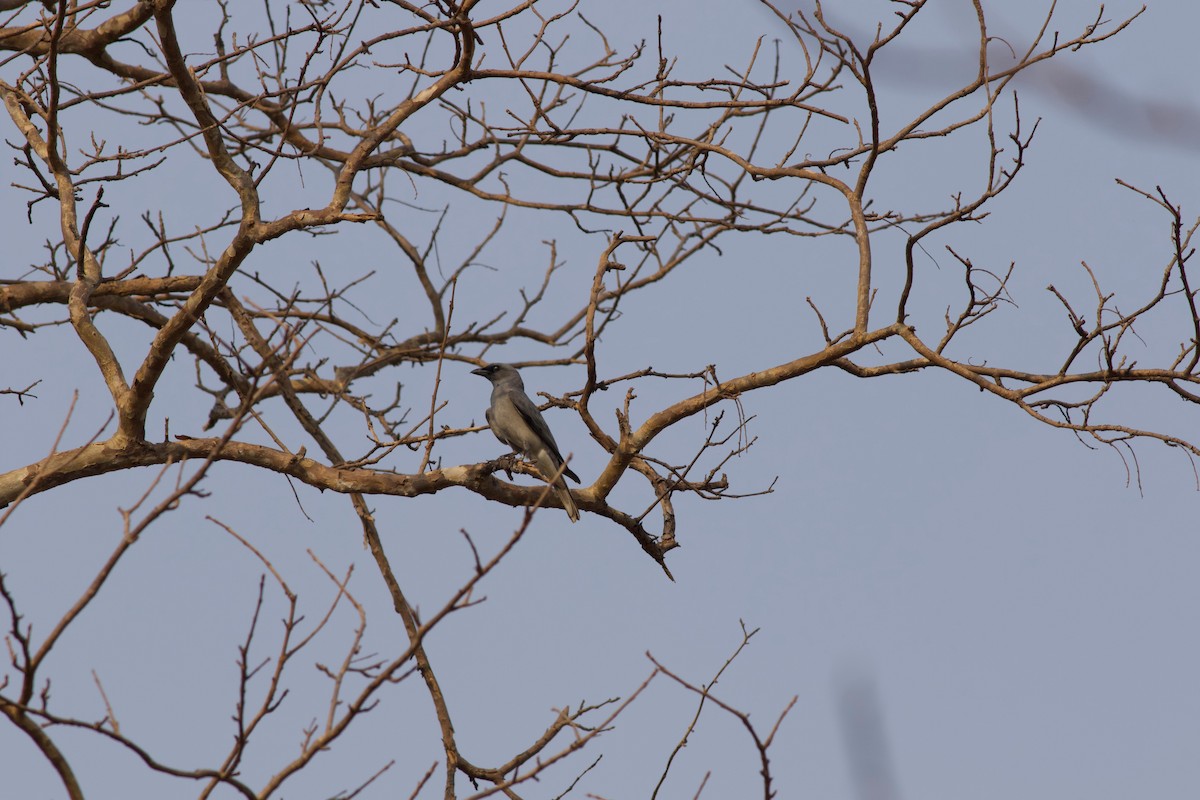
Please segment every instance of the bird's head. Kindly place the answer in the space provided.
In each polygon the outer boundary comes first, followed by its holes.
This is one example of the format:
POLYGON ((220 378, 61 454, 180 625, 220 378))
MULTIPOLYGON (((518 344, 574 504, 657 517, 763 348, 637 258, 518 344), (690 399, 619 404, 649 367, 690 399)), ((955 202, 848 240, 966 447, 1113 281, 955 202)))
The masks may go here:
POLYGON ((510 384, 523 389, 523 384, 518 370, 509 364, 495 363, 472 370, 472 373, 486 378, 494 385, 510 384))

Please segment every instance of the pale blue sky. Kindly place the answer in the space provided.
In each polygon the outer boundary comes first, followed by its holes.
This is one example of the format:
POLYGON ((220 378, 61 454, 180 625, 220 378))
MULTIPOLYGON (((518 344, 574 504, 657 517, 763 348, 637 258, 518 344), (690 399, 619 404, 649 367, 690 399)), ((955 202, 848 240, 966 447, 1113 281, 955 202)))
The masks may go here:
MULTIPOLYGON (((482 590, 488 602, 453 616, 427 641, 466 755, 477 764, 501 761, 536 737, 562 705, 628 695, 651 670, 646 651, 693 682, 707 682, 741 640, 739 620, 760 631, 715 691, 766 730, 794 694, 798 699, 771 750, 779 797, 860 800, 849 773, 837 692, 846 675, 867 676, 877 691, 899 797, 956 800, 1176 798, 1200 793, 1200 545, 1195 474, 1181 451, 1140 446, 1141 491, 1111 450, 1092 450, 960 380, 933 373, 863 381, 829 370, 743 398, 758 443, 725 470, 743 491, 777 482, 773 495, 714 504, 686 498, 678 504, 680 548, 669 555, 673 585, 624 532, 587 513, 577 526, 548 511, 482 590)), ((1163 187, 1187 216, 1200 213, 1200 132, 1179 127, 1200 109, 1194 36, 1200 14, 1191 4, 1153 0, 1146 14, 1118 38, 1062 60, 1109 91, 1090 105, 1065 102, 1052 62, 1022 82, 1022 118, 1043 118, 1024 173, 984 226, 951 230, 931 241, 927 280, 958 287, 946 244, 999 270, 1015 259, 1014 301, 963 339, 955 355, 1040 370, 1055 364, 1068 329, 1046 283, 1083 293, 1082 259, 1133 303, 1149 292, 1168 255, 1166 218, 1113 181, 1163 187), (1137 102, 1167 104, 1177 115, 1151 125, 1137 102)), ((355 564, 352 587, 371 613, 367 652, 390 652, 402 634, 346 500, 298 486, 307 520, 284 482, 229 464, 206 480, 212 500, 189 502, 150 532, 53 658, 54 699, 86 718, 104 715, 90 675, 99 673, 127 731, 144 730, 166 761, 197 767, 229 746, 234 654, 246 628, 261 567, 203 516, 212 515, 255 541, 302 593, 309 618, 319 617, 330 588, 304 552, 309 547, 337 573, 355 564)), ((724 378, 818 349, 820 332, 803 298, 846 311, 845 249, 793 239, 744 237, 629 302, 599 351, 607 375, 647 366, 687 372, 715 362, 724 378)), ((144 474, 91 479, 29 500, 0 532, 0 566, 43 635, 121 534, 118 507, 132 504, 149 477, 144 474)), ((455 490, 420 500, 372 500, 397 576, 424 610, 436 608, 471 571, 460 527, 495 548, 519 522, 521 512, 455 490)), ((405 796, 440 752, 429 702, 416 682, 403 686, 283 796, 325 798, 394 759, 399 762, 368 796, 405 796)), ((660 678, 597 745, 524 795, 553 798, 597 754, 605 755, 571 797, 647 798, 694 710, 695 699, 660 678)), ((6 386, 42 379, 38 400, 20 409, 6 397, 5 470, 36 459, 47 449, 76 387, 84 394, 67 441, 84 442, 107 416, 94 368, 65 330, 36 351, 6 330, 6 386)), ((691 65, 741 63, 757 37, 782 34, 754 3, 643 3, 597 3, 586 15, 618 36, 652 38, 653 16, 663 13, 666 44, 691 65)), ((603 238, 578 235, 566 220, 516 216, 504 246, 483 259, 504 272, 471 271, 458 287, 462 315, 515 295, 512 280, 537 281, 552 236, 566 265, 556 290, 573 300, 587 291, 603 238)), ((972 53, 969 3, 937 0, 912 29, 908 47, 882 75, 887 114, 926 107, 972 53)), ((756 753, 735 719, 709 708, 660 797, 689 799, 711 770, 703 798, 756 797, 756 753)), ((396 257, 368 235, 269 245, 251 265, 286 282, 304 279, 309 258, 347 274, 382 270, 367 309, 383 316, 421 313, 388 274, 396 257)), ((938 141, 883 170, 878 194, 894 205, 936 202, 979 179, 978 150, 938 141)), ((79 734, 58 733, 97 796, 190 796, 189 785, 141 779, 112 747, 79 734)), ((324 710, 303 688, 323 685, 308 661, 296 667, 294 692, 244 774, 266 776, 294 752, 302 725, 324 710)), ((13 728, 0 726, 0 778, 11 797, 62 797, 61 789, 13 728)), ((1113 413, 1196 440, 1195 412, 1147 391, 1123 398, 1113 413)), ((209 178, 122 184, 109 202, 159 203, 185 216, 209 178)), ((25 225, 23 199, 4 192, 0 234, 15 253, 4 277, 17 277, 46 234, 25 225)), ((489 386, 451 363, 443 380, 451 424, 481 421, 489 386)), ((604 456, 563 412, 547 417, 575 470, 589 483, 604 456)), ((993 29, 1019 48, 1033 32, 1046 3, 993 1, 993 29)), ((503 450, 486 432, 444 445, 445 464, 485 460, 503 450)), ((582 385, 582 368, 525 371, 529 389, 562 392, 582 385)), ((171 404, 172 432, 200 432, 208 407, 183 395, 171 404)), ((639 384, 636 418, 683 395, 679 385, 639 384)), ((863 32, 889 13, 887 2, 859 2, 836 11, 863 32)), ((1092 16, 1092 2, 1059 2, 1058 28, 1071 35, 1092 16)), ((1181 318, 1163 317, 1138 330, 1150 343, 1177 339, 1181 318)), ((899 237, 875 247, 881 284, 898 269, 899 237)), ((404 368, 386 378, 420 398, 432 375, 404 368)), ((325 634, 331 659, 347 641, 352 618, 325 634)), ((192 365, 179 358, 170 380, 190 386, 192 365)), ((518 360, 531 354, 518 348, 491 351, 492 360, 518 360)), ((700 436, 704 421, 696 417, 672 436, 700 436)), ((1109 3, 1105 17, 1115 20, 1138 6, 1109 3)), ((274 594, 263 617, 273 626, 282 612, 274 594)), ((471 241, 445 242, 446 264, 471 241)), ((941 312, 933 301, 921 309, 933 325, 941 312)))

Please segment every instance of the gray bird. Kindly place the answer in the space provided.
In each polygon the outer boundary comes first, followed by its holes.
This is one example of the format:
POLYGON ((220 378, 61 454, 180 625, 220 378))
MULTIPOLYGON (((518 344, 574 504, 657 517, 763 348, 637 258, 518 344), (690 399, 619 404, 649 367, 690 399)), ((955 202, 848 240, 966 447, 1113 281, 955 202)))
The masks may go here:
POLYGON ((518 371, 509 364, 492 364, 472 371, 472 373, 487 378, 492 384, 491 404, 485 415, 490 428, 499 440, 530 460, 553 487, 572 522, 579 520, 579 511, 567 487, 564 475, 579 484, 579 478, 565 463, 554 438, 541 413, 525 392, 523 382, 518 371))

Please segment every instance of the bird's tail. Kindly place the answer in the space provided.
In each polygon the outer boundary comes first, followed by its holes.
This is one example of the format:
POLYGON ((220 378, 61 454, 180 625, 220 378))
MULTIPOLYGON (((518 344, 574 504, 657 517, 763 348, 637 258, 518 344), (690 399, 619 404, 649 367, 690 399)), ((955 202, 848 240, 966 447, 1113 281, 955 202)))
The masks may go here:
POLYGON ((554 463, 558 460, 544 453, 537 459, 536 464, 539 470, 552 485, 556 494, 572 522, 578 521, 580 515, 578 508, 567 486, 564 475, 569 469, 564 463, 554 463))
POLYGON ((556 493, 561 501, 568 516, 573 523, 579 520, 579 510, 563 478, 560 475, 555 484, 556 493))

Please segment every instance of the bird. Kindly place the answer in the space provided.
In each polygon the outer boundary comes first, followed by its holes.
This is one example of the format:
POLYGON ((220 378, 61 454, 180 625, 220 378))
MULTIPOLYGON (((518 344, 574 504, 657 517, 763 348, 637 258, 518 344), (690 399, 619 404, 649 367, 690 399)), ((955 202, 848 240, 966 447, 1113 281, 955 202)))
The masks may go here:
POLYGON ((572 522, 579 520, 579 510, 567 487, 564 476, 578 483, 580 479, 565 463, 553 435, 538 408, 525 392, 522 379, 517 369, 508 364, 496 363, 472 370, 472 374, 480 375, 492 383, 491 403, 485 414, 490 429, 499 440, 530 460, 552 486, 572 522))

